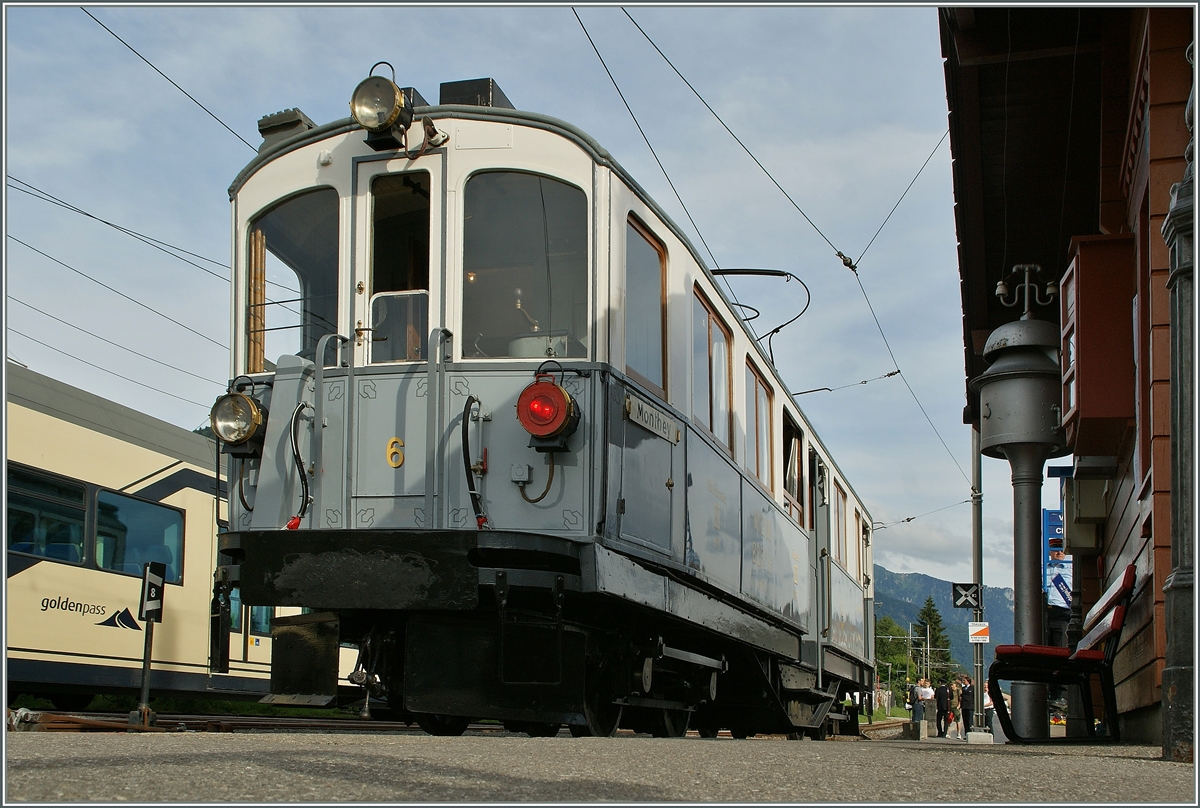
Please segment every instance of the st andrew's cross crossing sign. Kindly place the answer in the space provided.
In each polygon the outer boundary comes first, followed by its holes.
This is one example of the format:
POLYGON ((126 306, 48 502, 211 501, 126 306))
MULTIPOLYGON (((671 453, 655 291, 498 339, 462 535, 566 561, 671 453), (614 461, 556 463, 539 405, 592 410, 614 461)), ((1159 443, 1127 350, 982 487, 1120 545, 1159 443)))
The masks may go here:
POLYGON ((166 565, 161 562, 149 562, 144 565, 142 594, 139 612, 139 616, 143 621, 152 622, 162 622, 163 597, 164 593, 164 582, 166 571, 166 565))
POLYGON ((981 588, 979 584, 973 583, 952 583, 952 594, 953 606, 956 608, 969 608, 976 609, 981 608, 981 588))

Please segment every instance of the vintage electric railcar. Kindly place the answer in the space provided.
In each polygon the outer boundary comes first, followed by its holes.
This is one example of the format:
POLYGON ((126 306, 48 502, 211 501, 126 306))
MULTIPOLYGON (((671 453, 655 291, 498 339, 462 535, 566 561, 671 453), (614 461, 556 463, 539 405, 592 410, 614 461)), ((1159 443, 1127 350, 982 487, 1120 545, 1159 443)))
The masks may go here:
POLYGON ((242 607, 233 591, 234 608, 226 639, 232 655, 224 673, 209 673, 210 606, 217 528, 213 492, 216 451, 211 440, 11 363, 7 364, 6 566, 7 692, 10 701, 22 692, 47 697, 60 709, 83 709, 97 693, 136 694, 140 688, 145 629, 138 617, 143 561, 158 561, 167 565, 165 612, 153 646, 152 695, 257 699, 268 692, 270 607, 242 607))
POLYGON ((263 145, 230 187, 233 215, 232 383, 211 414, 230 461, 230 531, 222 536, 216 592, 237 585, 246 603, 306 610, 273 622, 272 700, 296 703, 332 702, 339 642, 360 647, 352 676, 378 704, 436 734, 460 734, 471 719, 497 719, 522 732, 610 735, 620 726, 671 737, 685 731, 820 734, 852 713, 873 679, 870 516, 685 235, 590 136, 563 121, 514 109, 491 79, 443 84, 438 106, 380 76, 371 76, 353 92, 352 118, 317 126, 296 109, 262 118, 263 145))

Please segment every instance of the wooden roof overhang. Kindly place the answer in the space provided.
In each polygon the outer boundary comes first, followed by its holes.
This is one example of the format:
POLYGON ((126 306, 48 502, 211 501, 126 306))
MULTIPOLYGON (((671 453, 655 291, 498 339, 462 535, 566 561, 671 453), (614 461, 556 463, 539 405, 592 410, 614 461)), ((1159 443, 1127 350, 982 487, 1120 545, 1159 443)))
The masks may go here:
MULTIPOLYGON (((1060 278, 1067 265, 1071 237, 1098 233, 1100 189, 1102 11, 1094 8, 940 8, 939 19, 948 100, 965 353, 965 385, 988 367, 981 354, 988 335, 1001 324, 1018 319, 1024 307, 1006 308, 994 294, 997 283, 1018 264, 1039 264, 1048 277, 1060 278)), ((978 396, 967 389, 964 422, 978 424, 978 396)), ((1059 323, 1057 298, 1048 306, 1034 306, 1034 317, 1059 323)))

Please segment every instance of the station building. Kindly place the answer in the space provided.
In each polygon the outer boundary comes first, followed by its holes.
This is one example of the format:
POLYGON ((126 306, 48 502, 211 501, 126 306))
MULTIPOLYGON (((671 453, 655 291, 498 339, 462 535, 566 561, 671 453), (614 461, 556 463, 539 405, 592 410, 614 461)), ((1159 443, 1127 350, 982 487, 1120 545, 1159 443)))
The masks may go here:
MULTIPOLYGON (((1164 743, 1164 670, 1171 667, 1168 639, 1186 642, 1190 705, 1191 637, 1191 472, 1179 477, 1178 464, 1191 462, 1192 426, 1173 434, 1172 394, 1193 388, 1191 336, 1191 191, 1176 201, 1172 188, 1190 172, 1193 7, 1141 8, 942 8, 939 17, 948 96, 967 384, 988 369, 982 352, 992 330, 1022 314, 1001 301, 996 288, 1018 265, 1037 264, 1044 305, 1033 305, 1032 317, 1056 324, 1061 332, 1062 418, 1073 460, 1072 479, 1066 481, 1064 523, 1067 551, 1074 556, 1073 628, 1119 571, 1136 562, 1139 580, 1114 666, 1123 741, 1164 743), (1186 613, 1171 619, 1170 577, 1179 563, 1179 544, 1187 543, 1186 613), (1163 227, 1187 205, 1186 234, 1163 227), (1170 255, 1173 237, 1188 239, 1188 255, 1170 255), (1187 490, 1176 491, 1173 516, 1173 472, 1187 490), (1172 357, 1172 339, 1187 347, 1172 357), (1186 273, 1171 272, 1186 257, 1186 273)), ((963 421, 980 427, 979 396, 968 389, 963 421)))

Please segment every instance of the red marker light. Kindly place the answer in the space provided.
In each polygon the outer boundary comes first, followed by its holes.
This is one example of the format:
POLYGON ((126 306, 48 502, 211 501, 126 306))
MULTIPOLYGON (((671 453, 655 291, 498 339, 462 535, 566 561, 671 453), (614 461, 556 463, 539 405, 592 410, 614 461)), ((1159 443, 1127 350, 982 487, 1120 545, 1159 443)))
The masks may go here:
POLYGON ((517 418, 521 425, 532 435, 540 438, 556 436, 578 421, 574 402, 568 392, 552 380, 552 375, 539 375, 536 380, 522 391, 517 404, 517 418))

